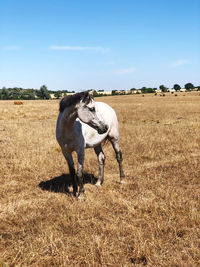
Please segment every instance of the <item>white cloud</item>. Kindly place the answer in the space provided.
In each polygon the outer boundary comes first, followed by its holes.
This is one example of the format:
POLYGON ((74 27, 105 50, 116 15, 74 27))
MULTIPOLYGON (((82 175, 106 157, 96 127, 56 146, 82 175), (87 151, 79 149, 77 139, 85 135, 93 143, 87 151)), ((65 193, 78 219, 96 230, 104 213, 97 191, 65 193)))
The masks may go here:
POLYGON ((3 45, 2 50, 9 51, 16 51, 20 50, 20 46, 4 46, 3 45))
POLYGON ((105 53, 109 51, 109 50, 110 49, 99 46, 92 47, 88 46, 50 46, 49 48, 50 50, 65 51, 93 51, 105 53))
POLYGON ((174 68, 185 64, 189 61, 181 59, 179 60, 178 60, 171 62, 170 66, 174 68))
POLYGON ((124 69, 121 69, 112 71, 113 74, 118 75, 124 75, 128 74, 133 73, 136 71, 136 68, 128 68, 124 69))

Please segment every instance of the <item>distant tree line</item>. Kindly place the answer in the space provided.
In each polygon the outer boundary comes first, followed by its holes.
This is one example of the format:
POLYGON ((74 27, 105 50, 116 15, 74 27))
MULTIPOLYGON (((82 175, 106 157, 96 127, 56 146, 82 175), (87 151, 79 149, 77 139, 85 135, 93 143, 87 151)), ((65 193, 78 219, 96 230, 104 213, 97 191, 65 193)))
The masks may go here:
MULTIPOLYGON (((190 91, 194 89, 194 88, 197 88, 197 90, 200 90, 200 86, 196 86, 196 87, 191 83, 186 83, 188 84, 185 84, 184 88, 188 91, 190 91)), ((165 85, 160 85, 159 87, 162 92, 166 92, 170 89, 164 86, 165 85)), ((174 84, 173 88, 175 91, 179 91, 181 88, 182 87, 178 84, 174 84)))
POLYGON ((43 85, 39 88, 41 89, 25 89, 16 87, 12 88, 8 88, 2 87, 4 88, 0 89, 0 100, 25 100, 44 99, 51 99, 51 95, 54 95, 55 98, 59 98, 63 95, 65 95, 68 93, 72 93, 75 91, 62 90, 56 91, 52 91, 47 89, 46 85, 43 85))
MULTIPOLYGON (((46 85, 42 85, 39 89, 25 89, 16 87, 12 88, 7 88, 3 87, 0 91, 0 100, 24 100, 45 99, 51 99, 51 96, 58 99, 62 97, 63 95, 67 95, 67 93, 74 93, 74 91, 62 90, 53 91, 47 89, 46 85)), ((142 94, 149 93, 155 93, 157 89, 158 88, 153 88, 143 87, 140 89, 132 88, 128 91, 131 95, 131 91, 135 91, 139 93, 139 89, 140 90, 142 94)), ((191 91, 195 88, 200 91, 200 86, 195 86, 191 83, 187 83, 184 87, 187 91, 191 91)), ((93 90, 94 97, 107 96, 106 92, 104 95, 104 90, 93 90)), ((127 91, 123 90, 112 90, 111 95, 122 95, 127 94, 127 91)), ((163 93, 168 91, 170 89, 163 85, 160 85, 159 88, 163 93)), ((175 91, 179 91, 182 87, 178 84, 174 84, 173 88, 175 91)))
MULTIPOLYGON (((156 88, 143 87, 139 89, 133 88, 130 89, 130 94, 131 92, 132 91, 136 91, 139 95, 140 91, 142 94, 151 93, 155 93, 157 89, 158 88, 156 88)), ((186 83, 188 84, 185 84, 184 88, 188 91, 194 90, 196 88, 199 92, 200 90, 200 86, 195 86, 191 83, 186 83)), ((126 91, 124 90, 119 90, 121 91, 116 90, 112 90, 112 95, 121 95, 125 94, 126 91)), ((170 89, 163 85, 160 85, 159 88, 163 93, 170 91, 168 90, 170 89)), ((175 91, 179 91, 181 88, 182 87, 178 84, 174 84, 173 88, 175 91)))
MULTIPOLYGON (((200 91, 200 86, 196 86, 196 87, 191 83, 186 83, 188 84, 185 84, 184 88, 188 91, 194 90, 195 88, 199 91, 200 91)), ((156 88, 149 88, 143 87, 140 89, 143 94, 146 93, 156 93, 154 92, 158 89, 156 88)), ((165 87, 167 86, 161 85, 160 84, 159 88, 163 93, 169 91, 169 88, 165 87)), ((179 84, 174 84, 173 89, 176 91, 180 91, 181 87, 179 84)), ((133 88, 130 90, 138 90, 134 88, 133 88)))

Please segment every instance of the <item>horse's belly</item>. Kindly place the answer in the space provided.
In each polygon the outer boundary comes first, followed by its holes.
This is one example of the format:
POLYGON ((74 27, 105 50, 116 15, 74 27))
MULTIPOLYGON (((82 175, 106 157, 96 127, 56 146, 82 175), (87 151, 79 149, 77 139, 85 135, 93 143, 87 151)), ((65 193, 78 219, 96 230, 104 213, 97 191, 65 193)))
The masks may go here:
POLYGON ((108 133, 103 134, 99 135, 101 134, 98 134, 96 130, 92 130, 94 131, 90 132, 90 134, 87 134, 85 137, 85 147, 88 148, 95 147, 101 143, 102 143, 105 138, 106 138, 107 134, 108 133))

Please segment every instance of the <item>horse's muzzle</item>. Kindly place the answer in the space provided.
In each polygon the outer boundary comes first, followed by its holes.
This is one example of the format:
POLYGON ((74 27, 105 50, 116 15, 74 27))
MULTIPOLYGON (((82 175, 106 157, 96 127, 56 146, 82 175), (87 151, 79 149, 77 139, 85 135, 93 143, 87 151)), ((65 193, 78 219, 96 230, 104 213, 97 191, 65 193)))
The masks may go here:
POLYGON ((103 128, 103 129, 98 128, 97 130, 99 134, 103 134, 107 132, 108 130, 108 126, 106 124, 103 128))

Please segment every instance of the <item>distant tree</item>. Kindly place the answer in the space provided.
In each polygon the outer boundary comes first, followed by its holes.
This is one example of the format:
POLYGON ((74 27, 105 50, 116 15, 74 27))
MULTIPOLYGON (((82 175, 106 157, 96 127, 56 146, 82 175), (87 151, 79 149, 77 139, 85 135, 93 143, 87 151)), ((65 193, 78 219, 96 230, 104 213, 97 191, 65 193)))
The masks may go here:
POLYGON ((167 92, 167 87, 163 86, 165 85, 160 85, 159 87, 162 92, 167 92))
POLYGON ((173 88, 175 91, 179 91, 181 88, 182 87, 178 84, 174 84, 173 88))
POLYGON ((146 93, 146 89, 148 89, 146 87, 142 87, 141 90, 142 93, 146 93))
POLYGON ((143 87, 142 86, 141 91, 143 94, 146 93, 153 93, 156 91, 152 88, 149 88, 143 87))
POLYGON ((97 94, 99 93, 95 90, 93 90, 93 97, 97 97, 101 96, 101 94, 97 94))
POLYGON ((130 91, 135 91, 137 89, 135 88, 131 88, 130 91))
POLYGON ((24 91, 21 95, 21 99, 28 100, 34 100, 35 98, 35 93, 30 91, 24 91))
POLYGON ((114 95, 118 94, 117 93, 116 94, 117 90, 112 90, 111 94, 114 95))
MULTIPOLYGON (((71 93, 75 93, 75 91, 62 90, 64 91, 61 92, 71 93)), ((89 89, 92 90, 94 89, 89 89)))
POLYGON ((194 85, 191 83, 187 83, 186 85, 185 83, 185 88, 188 92, 189 91, 193 89, 194 89, 194 85))
POLYGON ((153 88, 147 88, 147 92, 150 93, 155 93, 155 89, 153 88))
POLYGON ((105 92, 103 91, 105 90, 102 89, 98 90, 98 92, 105 92))
POLYGON ((3 100, 8 100, 9 98, 9 94, 8 90, 4 87, 3 87, 0 93, 0 99, 3 100))
MULTIPOLYGON (((54 95, 57 99, 61 98, 62 94, 62 92, 60 91, 56 91, 54 94, 54 95)), ((65 94, 66 94, 66 93, 65 92, 65 94)))
POLYGON ((46 86, 44 85, 42 86, 41 86, 39 91, 37 92, 37 96, 42 99, 50 99, 51 98, 46 86))
POLYGON ((22 92, 20 88, 15 87, 9 90, 9 99, 12 99, 17 100, 21 98, 21 96, 22 92))

